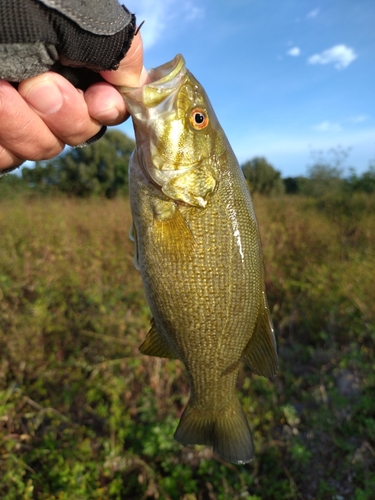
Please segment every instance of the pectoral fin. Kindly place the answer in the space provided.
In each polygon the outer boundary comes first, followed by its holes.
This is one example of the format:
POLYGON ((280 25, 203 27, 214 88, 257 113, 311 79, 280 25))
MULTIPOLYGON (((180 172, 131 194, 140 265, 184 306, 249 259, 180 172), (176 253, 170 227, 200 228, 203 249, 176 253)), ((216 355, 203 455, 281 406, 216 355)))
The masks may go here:
POLYGON ((277 371, 278 363, 274 332, 265 294, 263 293, 263 298, 254 331, 250 340, 243 353, 242 357, 251 370, 255 373, 266 377, 272 380, 275 376, 277 371))
POLYGON ((143 354, 156 357, 168 358, 173 359, 177 359, 176 355, 171 348, 162 334, 160 334, 156 327, 154 319, 151 319, 151 327, 144 341, 139 348, 139 351, 143 354))
MULTIPOLYGON (((153 234, 154 241, 158 249, 171 257, 175 254, 179 259, 190 256, 193 251, 195 242, 193 235, 186 221, 179 208, 173 205, 175 209, 165 218, 165 211, 156 212, 155 211, 154 219, 153 234)), ((157 209, 162 209, 159 205, 157 209)))

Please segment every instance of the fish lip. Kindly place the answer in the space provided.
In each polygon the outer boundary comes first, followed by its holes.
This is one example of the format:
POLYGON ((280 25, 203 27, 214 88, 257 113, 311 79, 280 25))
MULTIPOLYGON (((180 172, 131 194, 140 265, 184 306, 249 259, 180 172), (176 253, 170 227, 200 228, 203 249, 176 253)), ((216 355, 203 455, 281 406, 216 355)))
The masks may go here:
POLYGON ((178 88, 187 71, 184 58, 181 54, 177 54, 172 60, 158 67, 152 68, 148 71, 150 81, 141 87, 136 87, 116 86, 117 90, 122 94, 127 103, 132 100, 139 102, 143 102, 148 108, 155 105, 154 98, 152 103, 147 103, 147 94, 155 94, 160 97, 156 100, 160 102, 178 88))
POLYGON ((172 81, 177 76, 185 69, 185 62, 184 58, 181 54, 177 54, 174 59, 156 68, 150 69, 149 73, 150 83, 146 84, 149 86, 164 84, 172 81))
POLYGON ((116 87, 124 99, 126 104, 127 109, 132 117, 133 125, 136 137, 136 142, 143 143, 142 136, 149 134, 146 130, 154 118, 158 119, 162 114, 165 118, 173 109, 173 105, 175 97, 189 74, 182 55, 177 54, 173 60, 158 67, 150 70, 150 82, 141 87, 116 87))

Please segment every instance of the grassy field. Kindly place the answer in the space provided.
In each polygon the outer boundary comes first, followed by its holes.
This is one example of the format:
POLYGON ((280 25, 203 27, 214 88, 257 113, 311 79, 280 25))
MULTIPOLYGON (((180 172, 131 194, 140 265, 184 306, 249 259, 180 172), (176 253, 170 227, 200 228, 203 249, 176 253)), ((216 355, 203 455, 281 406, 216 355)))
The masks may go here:
POLYGON ((31 499, 46 500, 139 500, 143 499, 216 500, 314 500, 374 500, 375 489, 375 197, 329 198, 318 202, 302 198, 255 199, 264 248, 268 295, 276 330, 280 362, 279 372, 273 383, 242 368, 237 387, 255 439, 256 459, 242 467, 224 463, 204 447, 186 448, 173 441, 173 434, 188 396, 187 378, 180 362, 143 357, 137 350, 147 331, 150 318, 139 275, 132 265, 132 245, 128 238, 130 219, 128 201, 19 198, 0 201, 0 499, 5 500, 31 499))

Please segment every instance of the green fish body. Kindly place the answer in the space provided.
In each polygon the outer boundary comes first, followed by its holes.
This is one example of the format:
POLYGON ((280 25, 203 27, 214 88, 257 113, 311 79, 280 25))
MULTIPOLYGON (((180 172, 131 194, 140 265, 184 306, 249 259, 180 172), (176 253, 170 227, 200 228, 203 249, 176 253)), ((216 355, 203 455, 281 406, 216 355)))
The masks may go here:
POLYGON ((266 298, 260 237, 250 194, 239 164, 217 119, 204 89, 186 68, 183 56, 176 56, 174 60, 150 72, 151 83, 136 89, 120 88, 132 117, 136 136, 136 147, 129 166, 129 187, 133 221, 132 236, 135 242, 135 265, 140 270, 147 298, 153 317, 150 330, 139 350, 145 355, 181 359, 187 370, 191 389, 190 398, 175 434, 177 440, 186 445, 199 444, 212 445, 214 452, 231 463, 247 463, 253 456, 253 444, 250 429, 236 393, 236 383, 241 360, 245 361, 254 373, 273 379, 277 370, 276 343, 266 298))

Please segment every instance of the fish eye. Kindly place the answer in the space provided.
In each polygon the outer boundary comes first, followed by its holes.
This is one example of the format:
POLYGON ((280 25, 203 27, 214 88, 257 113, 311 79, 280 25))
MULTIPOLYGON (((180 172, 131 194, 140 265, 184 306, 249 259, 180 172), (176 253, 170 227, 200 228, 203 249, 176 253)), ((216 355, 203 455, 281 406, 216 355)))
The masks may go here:
POLYGON ((199 108, 195 108, 191 111, 190 116, 190 122, 194 129, 200 130, 206 128, 209 122, 209 118, 206 111, 203 109, 199 108))

